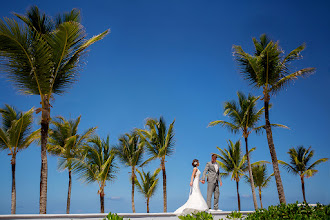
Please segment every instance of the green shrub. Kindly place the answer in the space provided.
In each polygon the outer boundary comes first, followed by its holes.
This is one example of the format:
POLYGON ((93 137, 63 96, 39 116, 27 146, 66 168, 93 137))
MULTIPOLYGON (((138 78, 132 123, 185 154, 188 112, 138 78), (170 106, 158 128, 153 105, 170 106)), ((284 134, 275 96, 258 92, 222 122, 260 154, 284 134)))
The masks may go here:
POLYGON ((245 220, 256 220, 254 219, 262 220, 266 220, 270 219, 277 220, 288 219, 303 220, 307 220, 330 219, 330 205, 322 205, 318 204, 314 207, 310 206, 304 203, 302 205, 298 205, 298 202, 291 204, 282 204, 275 206, 269 206, 268 209, 259 209, 252 213, 247 216, 245 220))
POLYGON ((117 215, 117 214, 109 212, 110 213, 106 216, 107 217, 102 220, 123 220, 124 218, 117 215))
POLYGON ((185 220, 213 220, 213 216, 209 213, 205 212, 197 212, 199 213, 194 213, 190 215, 181 216, 177 216, 180 218, 178 219, 185 220))
POLYGON ((231 212, 228 216, 227 214, 226 218, 231 219, 243 219, 243 217, 242 213, 235 211, 231 212))

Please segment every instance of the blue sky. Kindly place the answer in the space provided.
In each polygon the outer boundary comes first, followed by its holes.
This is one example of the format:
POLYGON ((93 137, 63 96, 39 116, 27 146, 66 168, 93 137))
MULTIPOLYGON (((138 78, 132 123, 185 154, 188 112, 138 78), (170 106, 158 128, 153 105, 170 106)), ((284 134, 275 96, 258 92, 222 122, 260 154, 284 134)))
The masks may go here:
MULTIPOLYGON (((97 133, 102 137, 110 134, 112 144, 116 144, 119 136, 137 127, 142 129, 146 118, 163 116, 169 125, 175 118, 176 153, 167 160, 168 211, 173 211, 184 203, 188 197, 191 171, 191 161, 195 158, 200 160, 202 171, 212 152, 217 152, 216 147, 226 147, 228 138, 236 142, 241 135, 234 135, 220 127, 207 128, 209 121, 227 118, 223 116, 223 101, 236 99, 237 90, 261 96, 260 90, 252 90, 241 77, 232 55, 232 45, 240 45, 248 52, 252 52, 252 38, 265 33, 275 40, 279 40, 280 45, 285 52, 291 51, 304 42, 307 46, 302 60, 293 63, 294 69, 316 67, 317 73, 307 78, 298 80, 272 98, 273 107, 270 114, 271 122, 288 125, 291 130, 273 129, 273 135, 278 159, 288 160, 287 149, 300 145, 311 146, 315 151, 314 160, 324 157, 330 157, 329 137, 330 109, 328 86, 330 82, 329 42, 330 32, 329 2, 325 1, 181 1, 85 1, 20 1, 6 1, 0 9, 0 17, 12 17, 11 12, 24 13, 29 6, 36 5, 42 10, 51 15, 77 8, 81 10, 83 24, 90 37, 110 28, 111 34, 91 47, 86 64, 77 83, 64 96, 56 96, 51 111, 52 116, 62 115, 67 118, 76 118, 81 115, 80 131, 98 125, 97 133)), ((39 213, 40 147, 32 144, 29 149, 18 154, 16 170, 17 196, 17 213, 39 213)), ((48 213, 65 213, 68 176, 67 171, 57 172, 57 158, 48 156, 48 213)), ((120 165, 120 170, 115 181, 106 185, 105 212, 131 212, 129 170, 120 165)), ((97 184, 86 184, 74 178, 72 189, 71 213, 95 213, 100 211, 97 184)), ((330 204, 328 185, 330 178, 330 162, 319 165, 319 173, 306 181, 306 197, 308 202, 330 204)), ((7 103, 25 111, 34 106, 38 108, 40 100, 37 96, 21 96, 6 79, 0 77, 0 105, 7 103)), ((4 152, 0 152, 0 214, 10 214, 11 182, 10 157, 4 152)), ((237 210, 236 186, 234 181, 226 177, 220 190, 219 208, 223 210, 237 210)), ((300 179, 281 170, 282 179, 287 202, 302 201, 300 179)), ((252 160, 271 160, 265 134, 259 136, 252 134, 249 139, 249 145, 258 149, 252 154, 252 160)), ((274 179, 263 192, 263 206, 274 205, 279 203, 274 179)), ((240 188, 242 210, 253 210, 253 205, 249 185, 241 181, 240 188)), ((151 200, 150 212, 162 212, 162 187, 160 183, 157 193, 151 200)), ((146 212, 146 205, 142 196, 136 192, 136 212, 146 212)), ((156 161, 145 169, 154 170, 160 163, 156 161)), ((206 184, 201 186, 202 193, 206 198, 206 184)), ((270 174, 273 167, 267 166, 270 174)))

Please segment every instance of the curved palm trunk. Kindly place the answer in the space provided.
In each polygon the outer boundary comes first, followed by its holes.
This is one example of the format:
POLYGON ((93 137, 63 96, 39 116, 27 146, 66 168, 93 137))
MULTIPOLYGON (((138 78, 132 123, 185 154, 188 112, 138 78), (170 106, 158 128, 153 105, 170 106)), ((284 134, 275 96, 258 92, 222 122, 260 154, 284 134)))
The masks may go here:
POLYGON ((46 95, 42 96, 43 102, 42 110, 41 127, 41 164, 40 185, 40 211, 39 209, 40 214, 46 214, 47 202, 47 174, 48 170, 47 165, 47 152, 46 148, 48 136, 49 123, 50 117, 50 106, 49 101, 46 95))
POLYGON ((237 194, 238 204, 238 210, 239 212, 241 208, 240 201, 239 188, 239 183, 240 182, 236 181, 237 194))
POLYGON ((165 164, 165 160, 166 159, 162 158, 161 163, 163 178, 163 191, 164 207, 164 212, 167 212, 167 196, 166 181, 166 175, 165 164))
POLYGON ((245 137, 246 151, 248 165, 249 175, 251 186, 253 198, 253 201, 255 210, 259 209, 258 208, 257 200, 256 195, 254 183, 252 171, 250 160, 248 146, 248 142, 247 137, 245 137))
POLYGON ((99 191, 101 191, 100 194, 100 212, 103 213, 104 213, 104 197, 105 193, 104 195, 104 189, 103 188, 99 191))
POLYGON ((302 190, 304 202, 307 203, 305 196, 305 190, 304 181, 304 177, 302 176, 301 178, 302 190))
POLYGON ((12 168, 12 184, 11 201, 11 214, 16 214, 16 180, 15 176, 16 170, 16 159, 14 155, 13 154, 11 162, 12 168))
POLYGON ((147 198, 147 213, 149 213, 149 198, 147 198))
POLYGON ((67 206, 66 213, 69 214, 70 212, 70 208, 71 192, 72 181, 71 174, 71 170, 69 170, 69 180, 68 191, 67 202, 67 206))
POLYGON ((135 171, 134 173, 135 167, 132 166, 132 179, 131 177, 132 181, 132 196, 131 194, 132 198, 132 210, 134 214, 136 212, 135 209, 134 197, 135 185, 134 186, 135 182, 135 171))
POLYGON ((284 203, 285 205, 286 201, 283 186, 282 182, 278 165, 278 162, 276 154, 275 147, 273 141, 272 132, 270 123, 269 118, 269 96, 268 94, 264 94, 264 98, 265 118, 266 124, 265 128, 266 130, 268 143, 272 161, 273 167, 276 183, 279 199, 280 203, 284 203))
POLYGON ((262 198, 261 193, 261 189, 259 186, 259 196, 261 209, 263 209, 262 198))

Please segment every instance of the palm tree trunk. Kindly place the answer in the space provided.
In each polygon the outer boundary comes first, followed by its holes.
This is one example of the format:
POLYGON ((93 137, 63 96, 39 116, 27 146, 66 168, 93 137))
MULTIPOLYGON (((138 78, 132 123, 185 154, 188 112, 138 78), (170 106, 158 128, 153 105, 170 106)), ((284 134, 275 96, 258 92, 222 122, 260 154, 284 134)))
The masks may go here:
POLYGON ((132 210, 134 214, 136 212, 135 209, 134 197, 134 193, 135 187, 134 188, 135 180, 135 171, 134 173, 135 168, 136 167, 132 166, 132 196, 131 194, 132 198, 132 210))
POLYGON ((105 195, 103 191, 105 189, 101 189, 100 196, 100 209, 101 213, 104 213, 104 195, 105 195))
POLYGON ((245 137, 246 151, 248 165, 249 175, 251 186, 253 198, 253 201, 255 210, 259 209, 258 208, 258 206, 257 202, 255 189, 253 177, 251 165, 250 160, 248 146, 248 142, 247 137, 245 137))
POLYGON ((11 202, 11 214, 16 214, 16 180, 15 176, 16 170, 16 159, 14 154, 12 157, 11 163, 12 167, 12 185, 11 202))
POLYGON ((270 123, 269 118, 269 94, 264 94, 264 98, 265 118, 266 124, 265 128, 266 130, 268 143, 272 161, 273 167, 276 183, 279 199, 280 203, 284 203, 285 205, 286 201, 283 186, 282 182, 278 165, 278 162, 276 154, 275 147, 273 141, 272 132, 270 123))
POLYGON ((147 198, 147 213, 149 213, 149 198, 147 198))
POLYGON ((261 189, 259 186, 259 197, 260 201, 261 209, 263 209, 262 198, 261 193, 261 189))
POLYGON ((42 95, 42 100, 43 104, 42 108, 41 129, 41 164, 40 185, 40 214, 46 214, 47 202, 47 174, 48 170, 47 165, 47 152, 46 148, 48 136, 49 123, 50 117, 50 106, 49 101, 47 97, 47 95, 42 95))
POLYGON ((302 176, 301 178, 302 190, 304 202, 307 203, 305 196, 305 190, 304 181, 304 177, 302 176))
POLYGON ((166 214, 167 210, 167 196, 166 181, 166 177, 165 162, 165 158, 162 158, 161 163, 163 178, 163 191, 164 207, 164 211, 166 214))
POLYGON ((236 181, 237 192, 238 204, 238 210, 239 212, 241 208, 240 201, 239 188, 239 183, 240 182, 236 181))
POLYGON ((72 180, 71 175, 71 170, 69 170, 69 180, 68 191, 67 202, 67 206, 66 213, 69 214, 70 212, 70 208, 71 192, 72 181, 71 178, 72 180))

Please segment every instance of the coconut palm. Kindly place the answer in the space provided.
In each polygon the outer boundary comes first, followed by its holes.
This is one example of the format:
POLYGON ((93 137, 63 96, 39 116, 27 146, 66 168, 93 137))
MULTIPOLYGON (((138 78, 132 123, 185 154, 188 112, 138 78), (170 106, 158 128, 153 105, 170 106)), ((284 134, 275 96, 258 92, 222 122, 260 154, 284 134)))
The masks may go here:
MULTIPOLYGON (((222 126, 229 129, 233 133, 243 132, 241 133, 245 141, 246 155, 248 167, 249 175, 250 180, 251 178, 251 188, 253 197, 254 207, 256 210, 258 207, 255 190, 250 159, 248 145, 248 137, 253 131, 258 132, 265 127, 263 126, 257 126, 263 112, 264 108, 257 110, 256 105, 259 98, 249 94, 247 98, 242 92, 237 92, 238 98, 238 103, 235 101, 229 101, 225 102, 224 107, 224 115, 226 116, 228 115, 230 119, 230 122, 225 121, 221 120, 214 121, 209 123, 209 126, 221 125, 222 126)), ((286 126, 278 124, 272 124, 272 126, 276 126, 288 128, 286 126)))
POLYGON ((0 128, 0 151, 4 150, 9 151, 9 155, 11 156, 12 176, 12 181, 11 204, 11 214, 16 214, 16 172, 16 157, 19 152, 29 147, 31 143, 37 139, 39 130, 32 132, 33 116, 33 108, 26 112, 25 113, 17 111, 15 108, 9 105, 5 105, 5 107, 0 109, 0 113, 2 117, 2 125, 0 128))
MULTIPOLYGON (((270 175, 267 178, 267 168, 265 164, 261 164, 263 165, 256 165, 252 167, 252 170, 254 185, 257 189, 258 187, 260 203, 261 209, 263 209, 262 198, 262 194, 261 196, 262 190, 263 188, 267 187, 270 181, 272 176, 274 176, 274 173, 270 175)), ((251 181, 249 177, 247 176, 245 176, 247 182, 251 184, 251 181)))
MULTIPOLYGON (((222 149, 218 147, 217 148, 220 152, 221 153, 216 155, 220 160, 221 161, 217 160, 218 163, 221 168, 225 171, 220 174, 223 176, 227 176, 231 175, 231 179, 235 181, 236 183, 237 193, 238 204, 238 208, 239 212, 241 208, 240 202, 239 187, 239 182, 242 176, 244 176, 246 171, 248 171, 247 156, 242 154, 241 146, 241 142, 239 141, 238 140, 235 144, 230 140, 229 139, 227 149, 222 149)), ((266 161, 259 161, 257 162, 250 164, 252 165, 266 163, 266 161)), ((256 149, 254 148, 253 148, 249 150, 249 154, 250 153, 256 149)))
POLYGON ((75 168, 75 170, 82 180, 88 183, 98 182, 99 188, 98 193, 100 196, 100 209, 101 213, 104 213, 104 197, 105 195, 104 190, 107 181, 112 181, 116 178, 115 174, 117 173, 118 168, 115 162, 115 150, 111 148, 110 149, 109 136, 104 140, 101 140, 99 136, 94 136, 89 140, 89 144, 85 148, 85 156, 83 160, 79 159, 76 161, 79 161, 78 165, 75 168))
POLYGON ((305 195, 305 185, 304 178, 306 177, 308 178, 313 176, 319 171, 315 169, 318 164, 328 161, 329 158, 323 158, 319 159, 313 163, 311 165, 311 160, 314 155, 314 150, 311 150, 311 146, 307 149, 303 146, 299 146, 295 149, 296 148, 290 148, 288 152, 286 153, 288 153, 290 157, 290 161, 289 163, 279 160, 279 163, 283 165, 287 170, 289 172, 295 175, 299 175, 301 180, 302 191, 304 202, 307 203, 305 195))
POLYGON ((150 199, 154 194, 156 190, 159 178, 157 178, 158 175, 161 170, 161 168, 156 169, 152 175, 149 170, 146 174, 142 169, 142 174, 138 169, 136 170, 138 173, 140 177, 140 183, 136 177, 135 179, 135 183, 137 186, 139 192, 145 197, 147 205, 147 213, 149 213, 149 205, 150 199))
POLYGON ((146 124, 146 130, 140 129, 136 129, 145 144, 146 148, 150 155, 150 158, 143 163, 143 165, 151 161, 156 159, 160 159, 160 168, 162 169, 163 181, 163 186, 164 212, 167 212, 167 198, 166 181, 166 177, 165 160, 166 156, 171 156, 174 150, 174 146, 175 142, 174 137, 174 127, 175 119, 167 129, 165 121, 161 116, 159 120, 150 118, 147 119, 146 124))
POLYGON ((63 94, 78 78, 82 63, 81 59, 87 48, 94 43, 102 39, 109 31, 108 30, 89 39, 86 38, 86 34, 84 28, 80 23, 80 10, 74 9, 70 12, 59 15, 54 19, 44 13, 40 12, 37 6, 30 7, 25 15, 14 14, 24 23, 19 23, 17 20, 8 18, 0 19, 0 63, 7 77, 22 94, 39 95, 41 99, 41 107, 36 110, 37 113, 41 112, 41 169, 40 192, 40 214, 46 214, 47 192, 47 156, 46 149, 50 117, 51 102, 54 98, 54 94, 63 94))
POLYGON ((139 136, 136 132, 132 132, 131 134, 126 133, 126 134, 121 136, 119 139, 119 143, 115 149, 117 154, 119 158, 125 166, 131 167, 131 178, 130 176, 132 187, 131 197, 132 203, 132 208, 134 214, 135 212, 134 194, 135 186, 135 181, 136 173, 135 175, 136 167, 140 165, 141 165, 144 146, 144 143, 140 141, 140 137, 139 136))
POLYGON ((284 53, 280 48, 278 42, 271 41, 265 34, 261 35, 259 42, 255 37, 253 40, 255 51, 253 55, 244 52, 241 46, 233 46, 234 52, 234 56, 240 68, 244 79, 248 81, 253 88, 262 88, 264 104, 265 120, 265 128, 274 171, 278 194, 280 203, 286 203, 286 201, 283 186, 279 171, 277 157, 272 135, 271 124, 269 118, 269 104, 271 96, 275 94, 295 80, 300 76, 306 76, 315 72, 315 68, 307 68, 292 72, 291 71, 290 65, 292 61, 300 59, 302 57, 300 54, 305 48, 305 44, 303 44, 286 55, 284 53))
POLYGON ((87 129, 84 133, 78 135, 78 127, 81 120, 81 116, 74 120, 67 120, 60 116, 56 118, 50 123, 54 126, 51 129, 47 147, 48 152, 54 155, 59 156, 58 165, 58 170, 63 170, 67 169, 68 171, 69 178, 66 213, 69 214, 70 210, 71 191, 72 183, 72 171, 75 165, 75 158, 82 158, 83 148, 86 145, 87 141, 95 131, 96 127, 91 128, 87 129))

